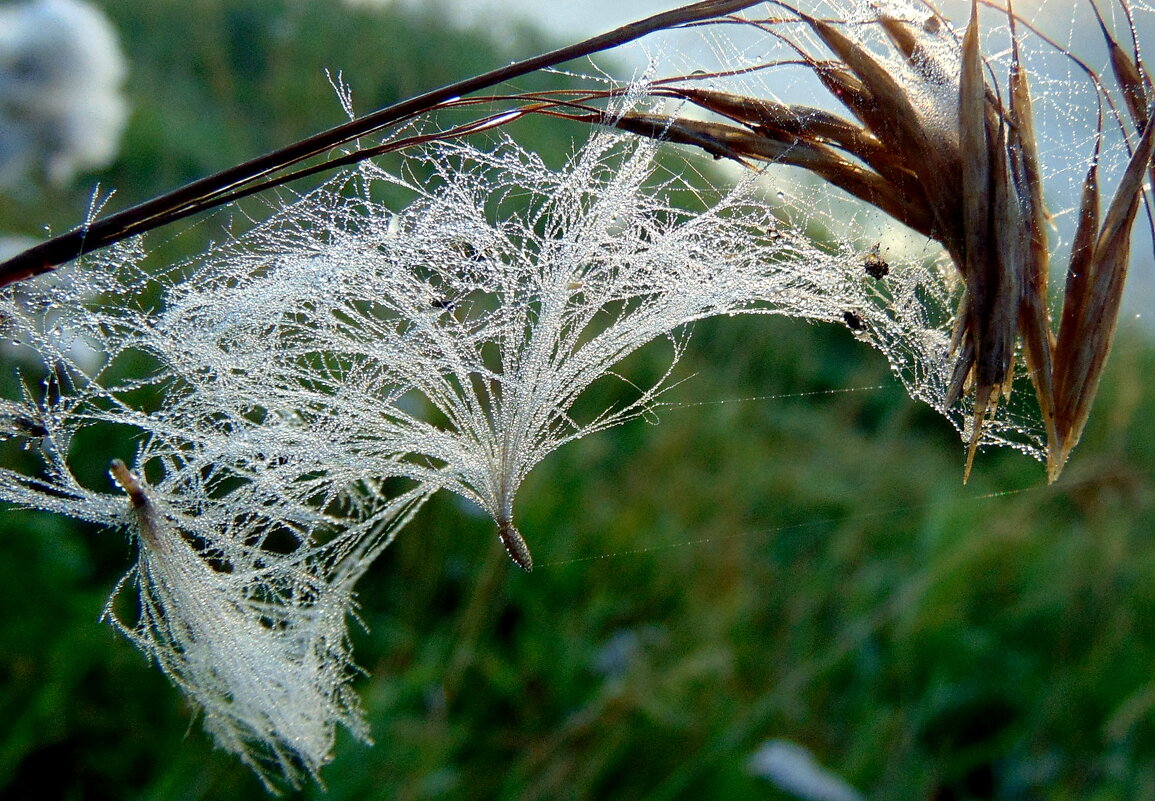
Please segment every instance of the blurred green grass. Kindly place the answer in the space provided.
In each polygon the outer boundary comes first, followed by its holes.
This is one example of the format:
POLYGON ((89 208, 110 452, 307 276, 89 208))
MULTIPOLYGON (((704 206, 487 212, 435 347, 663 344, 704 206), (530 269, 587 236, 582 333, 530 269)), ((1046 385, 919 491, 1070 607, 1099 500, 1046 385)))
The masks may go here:
MULTIPOLYGON (((1133 330, 1118 341, 1090 427, 1060 483, 1047 488, 1042 466, 1013 452, 982 452, 970 486, 961 486, 962 446, 944 421, 908 400, 880 358, 841 329, 776 319, 738 318, 699 324, 677 374, 695 376, 672 393, 656 427, 641 421, 567 446, 536 469, 519 496, 520 524, 540 566, 529 576, 509 565, 491 525, 448 496, 435 499, 363 579, 356 654, 367 675, 358 682, 376 743, 371 749, 344 736, 324 781, 289 797, 341 799, 610 799, 786 798, 744 769, 749 753, 770 736, 797 740, 873 799, 1126 799, 1155 797, 1155 542, 1152 535, 1155 410, 1144 379, 1155 367, 1155 348, 1133 330)), ((124 0, 107 4, 133 61, 133 118, 124 157, 101 178, 125 201, 139 199, 342 118, 321 69, 343 70, 364 110, 514 57, 483 32, 455 30, 436 12, 352 11, 328 2, 205 0, 183 5, 124 0)), ((29 512, 5 512, 0 527, 0 797, 16 799, 252 799, 265 792, 245 768, 212 746, 178 692, 127 643, 96 621, 108 594, 133 557, 125 538, 29 512)), ((0 221, 8 231, 74 223, 87 205, 85 192, 31 206, 3 206, 0 221)), ((517 132, 548 152, 567 153, 578 131, 539 126, 517 132)), ((165 252, 193 248, 211 224, 159 243, 165 252)), ((543 49, 542 41, 521 41, 516 54, 543 49)))

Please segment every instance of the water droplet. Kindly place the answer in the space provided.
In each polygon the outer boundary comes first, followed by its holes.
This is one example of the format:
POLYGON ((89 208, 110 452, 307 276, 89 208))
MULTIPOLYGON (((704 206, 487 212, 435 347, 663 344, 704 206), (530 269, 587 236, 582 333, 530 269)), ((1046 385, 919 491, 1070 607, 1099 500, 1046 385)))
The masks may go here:
POLYGON ((786 196, 784 191, 778 190, 780 191, 776 192, 776 196, 779 200, 783 200, 786 196))

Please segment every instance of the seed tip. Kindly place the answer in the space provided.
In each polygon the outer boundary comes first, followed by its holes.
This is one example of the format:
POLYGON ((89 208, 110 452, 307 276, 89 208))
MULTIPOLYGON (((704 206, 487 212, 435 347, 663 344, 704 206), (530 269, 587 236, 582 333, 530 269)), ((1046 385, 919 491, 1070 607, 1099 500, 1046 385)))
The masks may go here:
POLYGON ((509 520, 498 520, 498 535, 510 558, 519 566, 527 572, 532 572, 533 564, 533 559, 527 544, 520 533, 509 520))
POLYGON ((134 508, 140 509, 148 505, 147 496, 139 479, 135 474, 131 472, 123 460, 119 459, 113 459, 110 464, 109 472, 114 481, 129 497, 134 508))

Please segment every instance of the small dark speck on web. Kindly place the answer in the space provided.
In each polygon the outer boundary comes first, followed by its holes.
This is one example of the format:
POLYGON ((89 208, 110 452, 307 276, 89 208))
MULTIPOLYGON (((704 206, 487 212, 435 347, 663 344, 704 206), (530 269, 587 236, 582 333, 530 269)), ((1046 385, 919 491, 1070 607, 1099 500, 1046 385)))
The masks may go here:
POLYGON ((867 275, 877 280, 880 280, 890 273, 890 265, 877 253, 877 244, 874 249, 866 254, 863 260, 862 265, 867 275))
POLYGON ((845 311, 843 314, 843 319, 846 325, 853 331, 858 332, 862 332, 866 330, 866 323, 862 316, 852 311, 845 311))

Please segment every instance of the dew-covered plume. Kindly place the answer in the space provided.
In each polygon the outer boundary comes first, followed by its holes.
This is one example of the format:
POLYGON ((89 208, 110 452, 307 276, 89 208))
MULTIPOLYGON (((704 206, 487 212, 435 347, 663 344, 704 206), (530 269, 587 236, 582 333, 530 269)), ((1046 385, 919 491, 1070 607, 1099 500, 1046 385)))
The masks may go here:
MULTIPOLYGON (((1042 121, 1079 107, 1036 88, 1033 102, 1017 72, 1035 63, 1009 27, 982 34, 977 22, 955 26, 927 6, 890 2, 759 7, 737 21, 691 31, 713 43, 726 66, 584 95, 534 96, 517 113, 500 110, 468 130, 473 133, 540 110, 618 129, 594 135, 566 160, 527 152, 513 141, 456 140, 424 119, 387 135, 413 146, 392 168, 367 161, 303 196, 284 192, 271 215, 187 262, 157 268, 139 239, 3 291, 0 302, 3 348, 25 370, 17 391, 0 401, 0 438, 25 446, 0 472, 0 500, 129 531, 138 555, 106 615, 190 696, 214 737, 269 780, 315 776, 330 756, 336 725, 367 736, 349 682, 354 670, 344 628, 354 609, 353 583, 433 490, 446 489, 484 508, 512 561, 529 571, 533 532, 519 532, 515 501, 528 472, 562 445, 638 417, 655 418, 697 321, 722 314, 779 314, 836 325, 881 351, 910 394, 945 414, 971 444, 1009 444, 1050 461, 1054 476, 1078 438, 1113 328, 1097 322, 1115 314, 1151 136, 1137 137, 1142 104, 1114 105, 1116 153, 1099 130, 1074 139, 1072 163, 1043 169, 1057 193, 1039 199, 1035 149, 1063 149, 1042 121), (1076 266, 1085 250, 1102 269, 1068 270, 1068 298, 1058 331, 1048 316, 1046 263, 1052 251, 1076 266), (1078 195, 1101 170, 1124 177, 1104 221, 1078 195), (744 164, 739 178, 668 155, 659 138, 744 164), (807 98, 778 96, 784 69, 805 72, 807 98), (863 235, 866 205, 895 221, 880 234, 863 235), (1035 387, 1041 406, 1007 399, 1014 382, 1035 387), (85 475, 95 447, 112 475, 85 475), (785 182, 783 168, 798 168, 819 181, 785 182), (1062 216, 1076 221, 1074 235, 1049 228, 1062 216)), ((1103 87, 1085 75, 1065 80, 1095 107, 1103 87)), ((1049 54, 1079 73, 1062 47, 1049 54)))
POLYGON ((922 358, 938 358, 945 344, 922 318, 941 277, 916 267, 897 275, 886 295, 863 273, 858 253, 819 249, 777 218, 752 179, 712 198, 696 195, 684 181, 655 169, 651 144, 632 145, 609 135, 595 137, 559 170, 508 141, 488 152, 465 145, 443 145, 425 154, 423 166, 434 165, 434 177, 418 182, 407 170, 395 176, 370 165, 297 201, 245 236, 210 253, 167 290, 164 310, 136 323, 141 344, 166 359, 184 387, 165 411, 166 427, 181 421, 219 420, 224 413, 316 467, 318 491, 330 492, 361 477, 404 477, 450 489, 487 510, 512 558, 528 570, 532 560, 514 521, 514 497, 531 467, 564 443, 647 412, 666 379, 632 387, 632 397, 608 408, 574 407, 596 382, 633 382, 614 370, 627 355, 656 340, 667 340, 672 364, 683 347, 688 325, 703 317, 741 312, 777 312, 846 324, 852 314, 862 338, 880 342, 913 335, 922 358), (401 209, 372 200, 387 185, 416 195, 401 209), (707 209, 694 215, 670 205, 678 194, 707 209))
POLYGON ((154 282, 125 261, 120 284, 102 269, 59 276, 3 298, 9 352, 29 376, 19 397, 0 400, 0 438, 25 445, 0 471, 0 498, 20 506, 42 509, 129 533, 137 559, 110 599, 103 616, 155 662, 189 698, 216 742, 248 763, 270 788, 314 776, 329 759, 338 725, 368 741, 359 701, 350 684, 357 674, 347 636, 347 623, 355 617, 354 584, 420 506, 431 488, 412 483, 385 491, 373 476, 327 478, 290 422, 277 421, 251 407, 243 414, 223 403, 211 408, 186 402, 194 388, 155 349, 166 345, 149 311, 134 309, 131 298, 154 282), (104 459, 111 474, 96 481, 77 478, 78 467, 104 459), (32 349, 43 357, 43 380, 33 383, 32 349))
MULTIPOLYGON (((562 444, 647 412, 670 373, 642 385, 614 371, 626 356, 656 340, 668 342, 672 367, 694 321, 721 313, 780 313, 842 324, 876 345, 904 339, 902 374, 915 385, 934 378, 923 362, 940 358, 944 338, 927 319, 947 295, 938 271, 897 262, 885 293, 862 268, 862 253, 818 246, 776 216, 755 179, 707 197, 653 163, 655 145, 599 134, 558 170, 508 141, 488 151, 457 143, 436 146, 395 174, 369 164, 289 204, 247 234, 154 278, 127 249, 10 293, 7 315, 24 352, 36 351, 53 370, 47 386, 12 401, 10 436, 27 434, 15 421, 49 419, 39 448, 63 454, 74 431, 99 423, 129 426, 144 438, 136 462, 163 475, 162 483, 194 496, 241 495, 228 482, 242 479, 247 491, 303 513, 345 504, 364 517, 365 482, 404 479, 450 489, 485 508, 514 559, 528 569, 530 554, 514 523, 514 498, 529 469, 562 444), (604 409, 574 406, 598 382, 620 383, 633 395, 604 409), (386 187, 408 192, 413 200, 397 208, 373 199, 386 187), (146 410, 134 405, 145 387, 163 392, 159 408, 146 410), (124 366, 142 354, 156 363, 145 375, 124 375, 124 366), (705 209, 694 214, 677 208, 675 201, 705 209), (432 178, 414 177, 432 164, 432 178)), ((6 469, 5 497, 35 506, 35 480, 6 469)), ((64 456, 54 460, 58 488, 42 504, 65 512, 72 482, 64 456)))
POLYGON ((422 490, 411 490, 322 545, 302 544, 283 555, 269 549, 268 542, 292 526, 290 539, 313 540, 309 529, 321 522, 318 515, 294 514, 258 498, 227 497, 222 503, 187 503, 201 493, 187 492, 169 502, 163 492, 152 491, 118 459, 110 471, 132 504, 130 526, 138 547, 138 561, 120 587, 134 586, 140 602, 136 622, 117 617, 115 595, 106 609, 106 617, 148 655, 202 711, 205 727, 219 745, 241 757, 272 789, 278 776, 295 785, 303 774, 319 779, 318 770, 330 760, 338 723, 363 740, 369 740, 358 698, 349 684, 355 675, 345 624, 353 609, 352 585, 425 497, 422 490))
POLYGON ((353 585, 421 505, 429 491, 420 485, 389 498, 369 479, 335 492, 316 493, 293 460, 247 452, 239 441, 235 450, 213 450, 219 436, 247 439, 244 430, 222 428, 213 434, 144 423, 135 426, 142 442, 131 471, 120 458, 111 460, 109 486, 96 489, 81 485, 69 462, 92 460, 73 446, 74 436, 109 438, 109 424, 130 425, 138 412, 116 404, 115 396, 140 384, 130 380, 106 388, 66 386, 69 379, 84 380, 73 364, 57 363, 52 377, 44 382, 45 399, 2 402, 0 428, 5 438, 19 438, 43 461, 41 475, 28 475, 3 467, 0 492, 7 501, 130 532, 137 560, 110 598, 103 617, 124 634, 188 696, 216 743, 248 763, 271 790, 282 779, 295 786, 304 775, 318 778, 318 770, 329 761, 338 724, 364 741, 369 739, 358 699, 350 684, 356 674, 346 628, 356 611, 353 585), (154 485, 141 478, 146 471, 157 476, 154 485))
MULTIPOLYGON (((370 163, 282 206, 266 221, 185 263, 152 272, 137 242, 4 291, 0 306, 10 356, 27 364, 23 390, 0 406, 0 436, 25 444, 23 466, 0 467, 0 499, 130 531, 140 555, 107 615, 203 709, 208 731, 265 776, 313 774, 327 761, 336 723, 365 735, 348 683, 351 661, 343 627, 353 605, 352 584, 432 488, 449 489, 485 508, 513 561, 529 570, 533 558, 514 521, 514 498, 529 470, 561 445, 654 410, 697 319, 735 313, 778 313, 846 325, 866 342, 907 342, 891 352, 940 358, 944 336, 927 322, 928 301, 946 297, 941 272, 911 262, 888 265, 888 291, 863 270, 863 253, 819 246, 775 214, 755 176, 729 190, 702 193, 676 171, 656 165, 656 143, 604 133, 594 137, 556 170, 507 139, 487 150, 460 143, 435 145, 391 172, 370 163), (650 344, 665 350, 668 368, 646 378, 625 372, 627 356, 650 344), (116 481, 78 478, 75 463, 92 459, 93 442, 121 443, 103 454, 116 481), (612 384, 605 406, 589 390, 612 384), (410 199, 396 204, 377 199, 400 193, 410 199)), ((909 359, 895 367, 914 384, 935 374, 909 359)))

